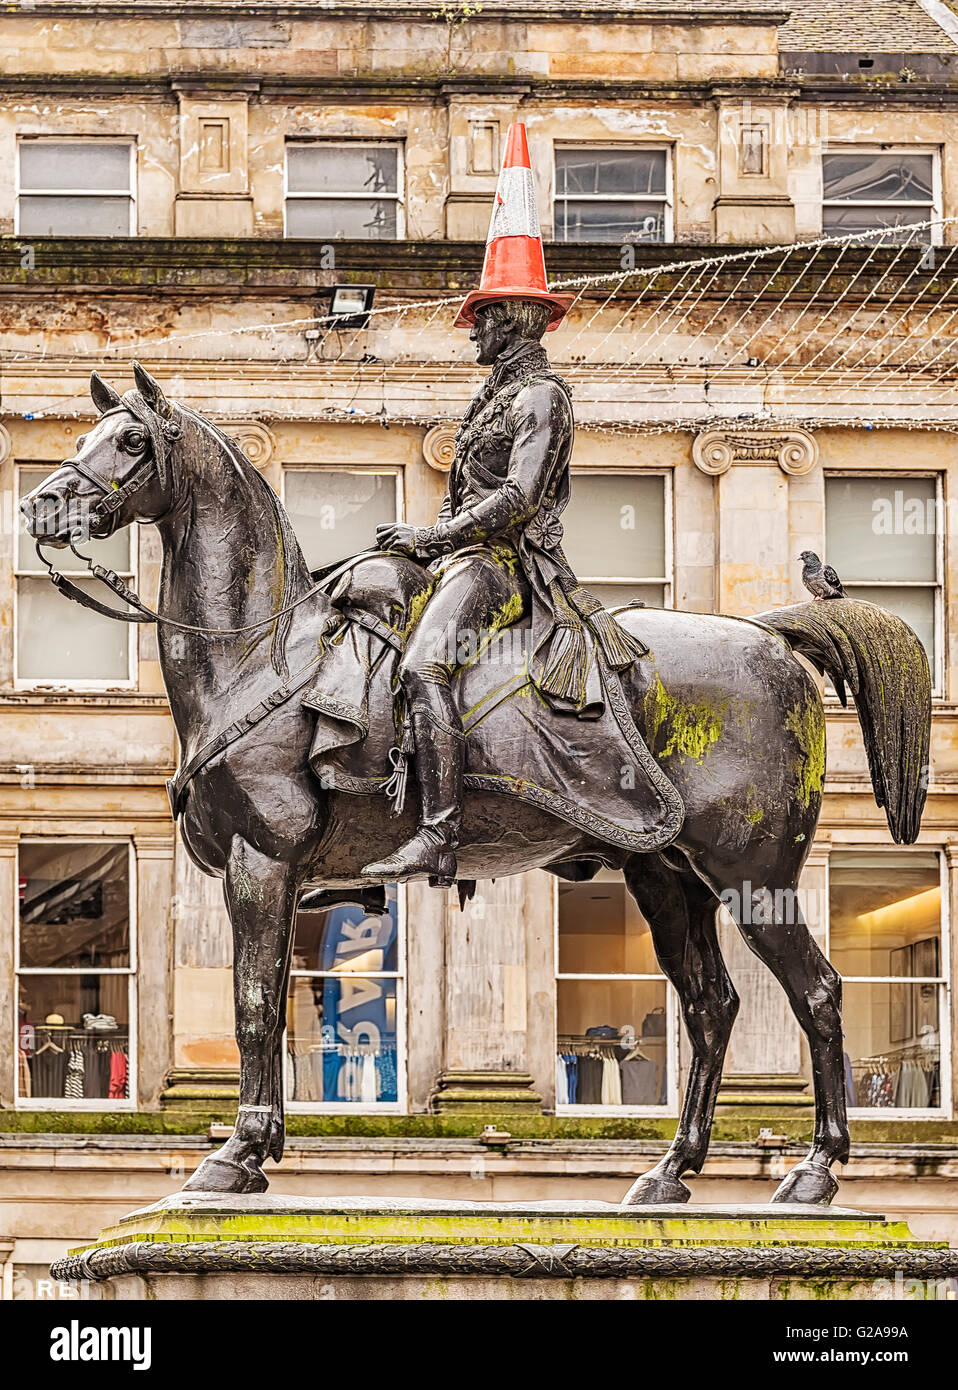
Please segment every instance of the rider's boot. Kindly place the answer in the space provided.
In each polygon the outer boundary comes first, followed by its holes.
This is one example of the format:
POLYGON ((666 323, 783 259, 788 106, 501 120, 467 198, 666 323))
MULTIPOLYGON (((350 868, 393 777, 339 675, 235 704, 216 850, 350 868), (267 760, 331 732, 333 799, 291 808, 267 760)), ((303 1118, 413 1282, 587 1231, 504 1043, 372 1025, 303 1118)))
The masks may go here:
POLYGON ((459 844, 464 756, 464 735, 431 711, 417 710, 412 717, 416 766, 421 798, 420 820, 415 835, 385 860, 367 865, 361 872, 365 876, 390 881, 427 876, 432 886, 449 887, 455 882, 457 869, 455 852, 459 844))

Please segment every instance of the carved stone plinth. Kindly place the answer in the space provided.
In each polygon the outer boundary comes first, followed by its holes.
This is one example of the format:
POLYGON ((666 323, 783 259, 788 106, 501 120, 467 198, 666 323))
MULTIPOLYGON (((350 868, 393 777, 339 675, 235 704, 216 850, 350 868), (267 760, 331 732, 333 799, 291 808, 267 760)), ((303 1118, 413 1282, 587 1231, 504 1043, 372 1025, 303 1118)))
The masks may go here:
POLYGON ((455 1112, 481 1115, 536 1114, 542 1111, 542 1098, 533 1090, 534 1079, 529 1073, 483 1070, 449 1070, 441 1074, 432 1109, 439 1113, 455 1112))
POLYGON ((905 1223, 846 1210, 801 1206, 622 1207, 608 1202, 483 1203, 417 1199, 240 1197, 179 1193, 104 1230, 96 1243, 53 1265, 53 1278, 74 1283, 85 1281, 89 1297, 114 1300, 251 1299, 637 1299, 813 1299, 938 1298, 958 1276, 958 1250, 913 1239, 905 1223))

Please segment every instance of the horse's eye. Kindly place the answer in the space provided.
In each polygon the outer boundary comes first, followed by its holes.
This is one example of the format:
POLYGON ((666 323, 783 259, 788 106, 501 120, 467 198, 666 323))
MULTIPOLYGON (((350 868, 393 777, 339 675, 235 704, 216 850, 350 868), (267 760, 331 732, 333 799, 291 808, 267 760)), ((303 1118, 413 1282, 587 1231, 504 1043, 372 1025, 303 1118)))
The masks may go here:
POLYGON ((139 431, 131 431, 125 435, 123 441, 124 447, 132 451, 140 451, 145 445, 146 441, 146 437, 144 433, 139 431))

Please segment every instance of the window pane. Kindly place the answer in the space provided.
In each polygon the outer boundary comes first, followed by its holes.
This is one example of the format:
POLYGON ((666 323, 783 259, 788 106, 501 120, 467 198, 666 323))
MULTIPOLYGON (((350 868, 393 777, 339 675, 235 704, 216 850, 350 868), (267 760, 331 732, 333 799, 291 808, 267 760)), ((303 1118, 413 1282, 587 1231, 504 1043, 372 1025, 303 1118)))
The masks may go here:
POLYGON ((634 195, 664 194, 666 190, 666 151, 637 148, 626 149, 589 147, 578 149, 557 149, 555 153, 557 195, 634 195))
POLYGON ((372 193, 398 193, 398 147, 386 145, 289 144, 287 148, 287 186, 289 192, 372 193))
POLYGON ((937 581, 935 478, 835 477, 826 479, 826 558, 845 581, 937 581))
POLYGON ((398 1100, 397 1015, 397 982, 393 979, 371 979, 346 973, 335 978, 292 977, 288 1005, 287 1060, 287 1099, 306 1102, 373 1104, 398 1100))
POLYGON ((309 470, 291 470, 285 473, 285 504, 308 564, 315 569, 374 546, 376 525, 396 518, 396 475, 319 469, 309 470))
POLYGON ((660 974, 660 969, 655 956, 650 929, 620 877, 604 869, 591 882, 578 884, 561 884, 559 890, 559 973, 611 973, 660 974))
POLYGON ((939 945, 941 933, 941 898, 939 860, 935 854, 907 854, 890 851, 878 854, 832 853, 829 865, 830 960, 844 976, 877 975, 937 975, 939 970, 939 945))
POLYGON ((50 236, 57 235, 80 236, 130 236, 130 201, 128 197, 66 196, 22 196, 19 201, 19 231, 21 235, 50 236))
POLYGON ((387 895, 388 912, 385 916, 366 915, 359 906, 350 904, 327 911, 302 911, 297 914, 293 969, 298 970, 331 971, 344 973, 394 971, 398 969, 397 900, 395 886, 390 886, 387 895))
POLYGON ((920 207, 894 208, 889 205, 877 206, 861 206, 845 208, 830 206, 823 209, 823 231, 825 235, 850 237, 880 228, 889 228, 884 236, 868 237, 869 244, 875 245, 909 243, 929 243, 932 228, 898 232, 894 229, 932 220, 932 207, 920 207))
POLYGON ((924 646, 934 674, 935 631, 935 607, 934 590, 930 588, 897 587, 853 585, 846 590, 852 598, 867 601, 894 613, 910 625, 924 646))
POLYGON ((854 1106, 883 1109, 892 1107, 911 1109, 939 1108, 941 1101, 939 1009, 940 986, 931 984, 866 983, 845 985, 843 997, 843 1020, 845 1037, 847 1100, 854 1106))
POLYGON ((20 143, 20 188, 45 191, 66 190, 116 191, 129 190, 131 173, 131 146, 127 143, 110 143, 97 141, 60 143, 44 141, 28 142, 20 143))
POLYGON ((397 239, 397 203, 393 200, 342 199, 328 198, 307 200, 291 198, 287 200, 287 236, 304 238, 397 239))
POLYGON ((555 239, 561 241, 660 242, 665 238, 665 204, 634 201, 607 202, 598 200, 583 201, 557 200, 555 212, 555 239))
POLYGON ((665 577, 665 480, 662 476, 577 474, 573 477, 571 502, 563 515, 564 535, 563 546, 576 574, 592 576, 654 578, 665 577))
POLYGON ((664 982, 557 981, 558 1030, 556 1076, 557 1104, 602 1105, 664 1105, 667 1099, 667 1054, 666 987, 664 982))
POLYGON ((931 202, 933 195, 933 158, 931 154, 883 154, 862 152, 843 154, 827 154, 823 156, 823 192, 826 200, 841 199, 876 202, 898 201, 931 202))
MULTIPOLYGON (((102 565, 112 568, 122 574, 130 572, 130 541, 131 531, 129 527, 119 531, 107 540, 83 542, 81 549, 102 565)), ((35 543, 18 518, 17 569, 39 569, 41 564, 36 552, 35 543)), ((24 498, 56 470, 44 467, 32 468, 21 467, 19 471, 19 497, 24 498)), ((61 571, 86 570, 83 564, 68 548, 55 552, 55 567, 61 571)), ((59 523, 60 517, 50 517, 51 527, 59 523)), ((77 513, 77 519, 82 520, 82 514, 77 513)))
MULTIPOLYGON (((45 578, 22 578, 17 581, 17 671, 20 679, 32 681, 126 681, 130 675, 128 625, 101 616, 63 598, 45 578)), ((98 598, 103 588, 92 580, 76 579, 78 587, 93 591, 98 598)))
POLYGON ((18 1092, 22 1099, 57 1097, 68 1100, 125 1100, 129 1093, 129 976, 89 975, 21 976, 19 987, 18 1092))
POLYGON ((127 846, 120 844, 79 844, 50 841, 42 843, 21 845, 19 862, 20 942, 20 964, 26 967, 92 968, 129 966, 129 856, 127 846))

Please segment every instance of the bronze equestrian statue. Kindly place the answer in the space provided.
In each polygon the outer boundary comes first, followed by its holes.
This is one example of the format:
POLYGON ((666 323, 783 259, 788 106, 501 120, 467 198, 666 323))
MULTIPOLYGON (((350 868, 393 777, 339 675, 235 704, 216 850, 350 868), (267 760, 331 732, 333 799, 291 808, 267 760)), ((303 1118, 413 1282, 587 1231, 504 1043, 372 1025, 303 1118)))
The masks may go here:
MULTIPOLYGON (((626 1194, 630 1205, 686 1201, 684 1174, 702 1169, 737 999, 719 950, 715 919, 720 900, 728 904, 748 944, 778 977, 809 1043, 814 1081, 815 1125, 811 1150, 778 1187, 774 1200, 827 1203, 838 1189, 830 1165, 848 1159, 839 978, 807 931, 794 895, 820 812, 825 766, 823 705, 799 653, 855 697, 875 792, 896 843, 916 840, 925 797, 931 717, 929 668, 920 640, 902 620, 868 603, 842 599, 800 604, 747 619, 628 606, 608 615, 576 583, 561 554, 559 514, 568 488, 569 404, 536 342, 542 316, 516 309, 514 288, 474 307, 479 353, 495 364, 485 393, 467 415, 447 499, 435 528, 385 528, 374 551, 311 575, 279 499, 233 441, 134 365, 136 388, 121 397, 94 373, 90 391, 101 416, 65 462, 21 504, 37 547, 75 545, 78 508, 90 538, 103 539, 133 522, 157 525, 164 552, 156 613, 108 569, 92 570, 127 605, 122 620, 157 623, 160 660, 182 754, 170 797, 186 850, 202 871, 222 878, 232 926, 240 1101, 235 1132, 188 1180, 190 1191, 259 1192, 268 1187, 262 1164, 284 1152, 282 1050, 295 914, 305 891, 327 904, 360 901, 374 911, 389 880, 419 874, 461 884, 543 868, 567 879, 588 879, 603 866, 619 870, 651 928, 657 955, 681 1002, 692 1058, 677 1133, 666 1155, 626 1194), (482 632, 476 649, 455 662, 445 638, 450 624, 482 632), (401 794, 411 771, 421 798, 401 794)), ((101 612, 114 610, 51 569, 61 593, 101 612)))

